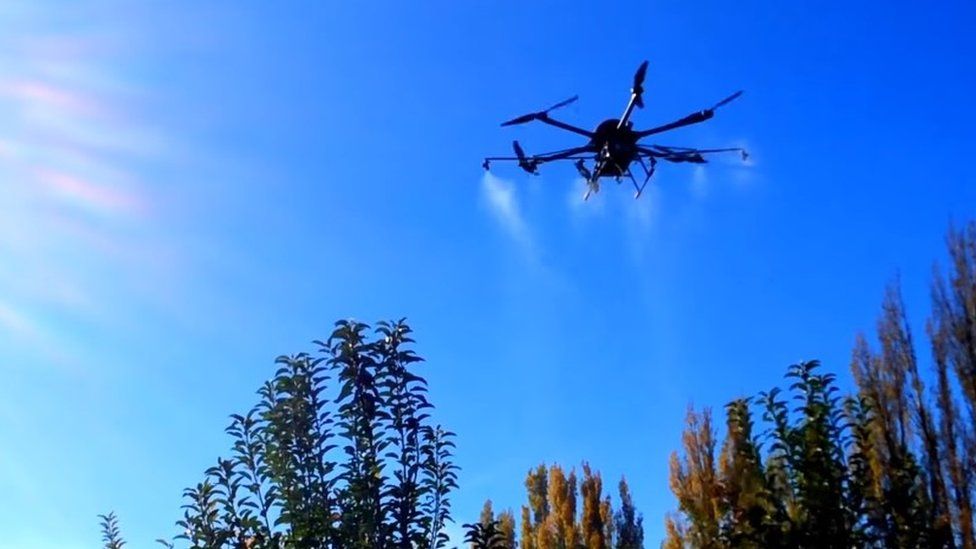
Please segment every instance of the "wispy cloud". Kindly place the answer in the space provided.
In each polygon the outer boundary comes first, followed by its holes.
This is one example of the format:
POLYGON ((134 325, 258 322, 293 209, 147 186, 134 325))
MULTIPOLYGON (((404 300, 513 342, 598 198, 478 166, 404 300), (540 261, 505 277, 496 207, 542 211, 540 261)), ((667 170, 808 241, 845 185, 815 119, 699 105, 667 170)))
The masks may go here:
POLYGON ((37 341, 39 338, 39 330, 30 319, 23 314, 16 308, 6 302, 0 301, 0 329, 13 338, 24 340, 37 341))
POLYGON ((150 205, 158 202, 158 188, 144 169, 169 153, 168 138, 138 110, 138 86, 123 70, 125 57, 133 53, 111 38, 116 31, 89 25, 80 27, 51 24, 42 9, 0 10, 0 24, 9 29, 19 29, 0 38, 0 109, 5 115, 0 121, 0 292, 7 300, 0 304, 0 330, 21 336, 13 340, 25 349, 61 345, 78 331, 65 329, 73 322, 127 322, 119 317, 120 303, 142 305, 156 298, 134 288, 165 288, 166 269, 157 269, 153 258, 170 257, 175 246, 164 237, 162 221, 150 205))
POLYGON ((44 188, 52 199, 64 201, 67 205, 107 215, 135 215, 142 213, 143 207, 142 199, 135 194, 103 180, 91 179, 50 167, 38 166, 33 171, 33 179, 44 188))
POLYGON ((76 114, 94 114, 97 109, 97 105, 80 95, 37 79, 18 78, 16 76, 0 82, 0 96, 20 102, 23 106, 47 109, 56 109, 62 112, 70 112, 76 114))

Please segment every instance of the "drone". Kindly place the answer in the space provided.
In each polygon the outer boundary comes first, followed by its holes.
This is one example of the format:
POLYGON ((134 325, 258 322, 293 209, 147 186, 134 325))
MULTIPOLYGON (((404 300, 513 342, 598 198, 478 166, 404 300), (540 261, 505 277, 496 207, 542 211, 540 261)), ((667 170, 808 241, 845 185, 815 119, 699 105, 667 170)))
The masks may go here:
POLYGON ((575 161, 575 166, 587 185, 584 201, 599 190, 599 179, 613 177, 619 184, 625 176, 632 181, 636 191, 635 198, 639 198, 655 171, 658 161, 701 164, 707 162, 704 155, 716 153, 739 152, 745 161, 749 154, 742 148, 702 149, 639 143, 644 138, 708 120, 714 116, 714 111, 740 97, 743 91, 737 91, 709 108, 691 114, 673 122, 644 130, 635 130, 630 119, 635 109, 644 107, 643 84, 649 63, 644 60, 635 73, 629 101, 621 117, 602 121, 593 132, 552 118, 548 113, 577 101, 579 96, 573 96, 542 111, 525 114, 502 123, 501 126, 511 126, 536 121, 586 137, 588 141, 585 145, 531 156, 527 156, 518 141, 513 141, 514 157, 485 157, 482 167, 488 171, 492 161, 514 161, 526 172, 537 175, 539 166, 546 163, 563 160, 575 161), (643 180, 641 184, 630 167, 636 163, 643 169, 643 180), (592 160, 592 168, 586 166, 586 160, 592 160))

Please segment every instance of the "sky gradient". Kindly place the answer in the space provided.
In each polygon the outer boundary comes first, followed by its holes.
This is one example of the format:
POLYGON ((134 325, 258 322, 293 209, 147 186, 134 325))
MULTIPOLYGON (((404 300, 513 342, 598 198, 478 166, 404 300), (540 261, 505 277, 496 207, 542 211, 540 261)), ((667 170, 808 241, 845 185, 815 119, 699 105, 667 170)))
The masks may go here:
POLYGON ((591 463, 611 486, 625 473, 644 517, 649 546, 657 546, 672 499, 667 489, 667 456, 677 447, 687 404, 714 407, 780 383, 787 364, 818 357, 847 384, 849 352, 856 332, 872 330, 886 282, 899 272, 910 316, 922 334, 931 271, 949 222, 975 218, 976 78, 976 4, 952 0, 921 10, 910 2, 825 2, 815 6, 745 2, 616 2, 606 7, 574 2, 277 3, 273 8, 231 3, 25 2, 0 6, 0 325, 0 527, 10 548, 83 548, 98 543, 96 514, 116 510, 132 548, 175 534, 182 488, 197 482, 230 442, 222 433, 228 415, 249 408, 276 355, 310 350, 339 317, 373 321, 407 316, 416 333, 438 420, 457 432, 461 476, 454 514, 460 523, 474 518, 486 497, 502 508, 522 506, 524 472, 540 462, 591 463), (497 123, 579 93, 581 100, 559 114, 587 128, 624 110, 634 69, 646 58, 650 63, 637 128, 671 121, 744 88, 745 94, 706 123, 660 137, 662 145, 746 146, 752 159, 719 158, 704 167, 662 165, 641 201, 611 183, 584 205, 582 184, 571 165, 547 165, 537 178, 500 164, 484 175, 482 156, 507 153, 515 137, 531 152, 575 146, 574 136, 546 127, 499 128, 497 123))

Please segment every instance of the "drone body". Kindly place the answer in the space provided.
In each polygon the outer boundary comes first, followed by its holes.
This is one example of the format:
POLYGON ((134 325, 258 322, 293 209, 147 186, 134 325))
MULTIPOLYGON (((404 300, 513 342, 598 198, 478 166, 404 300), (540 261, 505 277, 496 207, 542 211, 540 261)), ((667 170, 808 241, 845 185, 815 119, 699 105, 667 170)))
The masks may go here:
POLYGON ((742 148, 701 149, 640 144, 640 140, 646 137, 710 119, 714 114, 714 110, 739 97, 743 92, 736 92, 710 108, 696 112, 674 122, 645 130, 634 130, 630 118, 635 108, 643 108, 643 84, 648 64, 646 60, 640 66, 635 75, 630 99, 622 116, 618 119, 612 118, 604 121, 591 131, 551 118, 548 113, 576 101, 579 96, 574 96, 543 111, 527 114, 505 122, 501 126, 517 125, 535 120, 586 137, 589 141, 583 146, 531 156, 527 156, 517 140, 513 142, 515 157, 489 157, 484 160, 483 167, 489 169, 491 161, 516 161, 523 170, 536 175, 540 164, 560 160, 575 160, 575 166, 588 185, 584 200, 599 189, 598 180, 605 177, 614 177, 618 182, 624 177, 630 177, 636 190, 635 199, 640 196, 654 172, 659 160, 675 163, 706 163, 705 154, 724 152, 739 152, 745 159, 748 155, 742 148), (639 184, 631 168, 635 163, 643 169, 643 182, 639 184), (592 159, 592 170, 586 166, 586 161, 592 159))
POLYGON ((588 146, 594 151, 606 150, 607 160, 596 175, 600 177, 610 176, 615 177, 626 175, 625 171, 637 157, 639 152, 637 146, 638 136, 629 123, 619 128, 619 121, 615 119, 608 119, 598 125, 588 146))

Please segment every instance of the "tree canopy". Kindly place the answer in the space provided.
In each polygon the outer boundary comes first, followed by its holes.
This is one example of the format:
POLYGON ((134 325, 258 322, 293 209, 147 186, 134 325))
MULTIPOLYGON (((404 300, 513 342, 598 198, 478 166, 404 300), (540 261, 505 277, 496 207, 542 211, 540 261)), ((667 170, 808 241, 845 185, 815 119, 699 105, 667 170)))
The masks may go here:
MULTIPOLYGON (((897 278, 884 291, 873 344, 865 335, 856 336, 850 362, 854 391, 842 395, 836 377, 814 360, 796 363, 786 370, 787 385, 731 400, 724 409, 724 436, 719 439, 710 409, 689 409, 680 450, 671 456, 669 481, 678 508, 666 517, 664 548, 799 548, 902 547, 976 548, 972 506, 976 454, 976 221, 948 233, 949 266, 935 269, 931 290, 931 309, 925 327, 931 359, 929 373, 924 372, 897 278)), ((218 458, 199 483, 185 489, 178 535, 162 545, 211 549, 440 548, 449 542, 444 525, 451 520, 451 496, 458 486, 458 468, 453 462, 454 434, 433 421, 426 380, 415 372, 422 360, 412 349, 411 328, 402 320, 369 325, 342 320, 314 352, 278 357, 275 375, 258 390, 258 402, 245 414, 233 414, 226 430, 232 441, 229 456, 218 458)), ((584 462, 578 472, 555 464, 532 467, 525 476, 526 501, 517 517, 510 509, 498 513, 487 500, 477 521, 464 524, 466 542, 474 549, 636 549, 644 546, 643 521, 624 478, 617 485, 618 502, 615 510, 599 473, 584 462)), ((99 516, 105 549, 124 548, 117 517, 112 513, 99 516)))
MULTIPOLYGON (((276 375, 259 389, 259 401, 245 414, 234 414, 226 431, 233 439, 231 454, 207 470, 202 481, 184 491, 183 517, 177 523, 181 531, 173 541, 159 540, 163 545, 210 549, 321 548, 376 548, 443 547, 448 541, 443 525, 450 520, 450 495, 457 486, 457 468, 452 462, 453 433, 432 422, 426 381, 413 371, 421 360, 412 350, 411 328, 402 320, 378 323, 375 329, 355 321, 339 321, 329 339, 316 342, 317 352, 278 357, 276 375)), ((114 515, 108 515, 106 536, 114 532, 114 515)))
POLYGON ((927 389, 897 279, 885 291, 876 329, 876 346, 858 335, 852 354, 851 365, 856 391, 841 397, 833 374, 823 372, 816 360, 790 366, 786 391, 776 388, 730 402, 726 407, 726 435, 719 448, 709 410, 689 411, 681 453, 672 455, 671 486, 678 501, 678 510, 667 518, 665 547, 974 547, 972 500, 976 441, 973 425, 976 418, 976 223, 969 223, 963 230, 950 229, 947 239, 950 263, 946 271, 936 268, 932 288, 931 312, 926 326, 933 364, 934 389, 927 389), (762 427, 757 433, 755 422, 757 415, 762 427))

